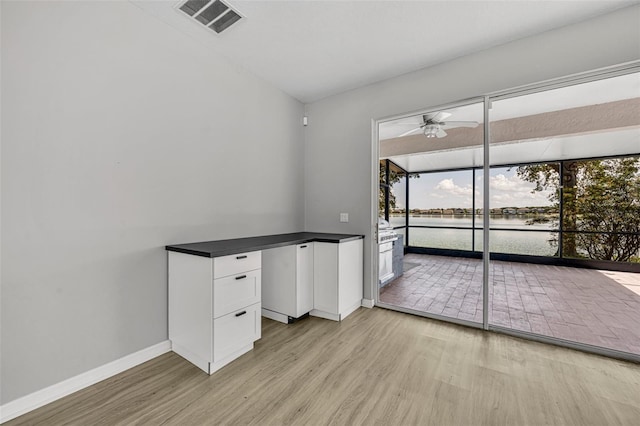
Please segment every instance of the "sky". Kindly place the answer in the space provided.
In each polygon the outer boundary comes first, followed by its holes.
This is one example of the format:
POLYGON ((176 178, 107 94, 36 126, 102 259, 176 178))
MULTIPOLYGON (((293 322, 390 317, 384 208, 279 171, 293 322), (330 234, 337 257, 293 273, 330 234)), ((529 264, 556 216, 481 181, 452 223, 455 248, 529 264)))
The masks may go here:
MULTIPOLYGON (((473 192, 471 170, 434 173, 423 174, 418 178, 410 178, 410 185, 411 209, 452 208, 471 208, 473 192)), ((514 168, 510 170, 506 168, 491 169, 490 178, 490 208, 516 207, 547 206, 551 204, 548 199, 549 192, 545 191, 533 193, 534 184, 519 179, 514 168)), ((404 208, 406 204, 403 184, 396 184, 393 191, 396 196, 396 208, 404 208)), ((482 208, 482 171, 476 171, 476 208, 482 208)))

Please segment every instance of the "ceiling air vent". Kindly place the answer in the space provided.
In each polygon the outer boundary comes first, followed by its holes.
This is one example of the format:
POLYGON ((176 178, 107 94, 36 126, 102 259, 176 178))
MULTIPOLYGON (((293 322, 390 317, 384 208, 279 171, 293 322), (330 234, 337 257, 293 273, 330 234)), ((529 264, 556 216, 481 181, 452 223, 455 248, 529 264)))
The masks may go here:
POLYGON ((227 29, 242 18, 240 14, 225 3, 220 0, 188 0, 177 8, 194 20, 218 33, 220 33, 227 29))

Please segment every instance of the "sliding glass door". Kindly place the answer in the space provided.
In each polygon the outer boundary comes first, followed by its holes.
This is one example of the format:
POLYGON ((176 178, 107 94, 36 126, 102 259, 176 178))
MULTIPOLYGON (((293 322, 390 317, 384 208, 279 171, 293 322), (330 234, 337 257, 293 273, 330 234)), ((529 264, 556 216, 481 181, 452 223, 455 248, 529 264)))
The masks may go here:
POLYGON ((387 170, 395 170, 381 186, 380 200, 383 201, 383 188, 389 188, 387 219, 402 235, 408 249, 402 260, 402 267, 397 270, 393 280, 379 283, 378 303, 406 311, 478 326, 483 323, 483 271, 482 252, 474 250, 475 240, 482 237, 482 200, 478 198, 478 185, 482 185, 477 176, 476 169, 482 166, 483 152, 483 102, 479 101, 465 104, 445 107, 381 124, 379 129, 381 157, 387 170))
POLYGON ((380 175, 379 215, 387 226, 385 239, 395 232, 400 242, 389 243, 389 264, 393 263, 393 272, 378 282, 377 304, 385 307, 629 359, 640 360, 640 73, 636 67, 493 95, 379 123, 380 175))
POLYGON ((510 95, 492 100, 490 155, 491 255, 494 260, 489 283, 490 300, 489 323, 492 327, 537 335, 582 347, 640 355, 640 156, 640 74, 634 73, 529 93, 510 95))

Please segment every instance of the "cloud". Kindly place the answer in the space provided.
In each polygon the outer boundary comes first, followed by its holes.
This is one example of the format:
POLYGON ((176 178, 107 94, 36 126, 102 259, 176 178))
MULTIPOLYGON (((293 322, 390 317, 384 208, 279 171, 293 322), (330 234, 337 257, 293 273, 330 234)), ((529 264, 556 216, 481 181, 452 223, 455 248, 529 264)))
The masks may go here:
POLYGON ((441 180, 432 187, 432 191, 428 192, 426 199, 427 203, 420 203, 426 206, 440 208, 444 207, 449 208, 470 208, 472 204, 472 197, 473 189, 471 184, 460 186, 455 183, 453 178, 447 178, 441 180), (436 200, 441 200, 443 201, 438 201, 433 204, 428 204, 427 200, 431 200, 432 203, 436 200))
POLYGON ((435 189, 447 192, 454 195, 463 196, 470 196, 473 192, 472 185, 467 185, 463 187, 456 185, 453 181, 453 179, 444 179, 438 183, 435 187, 435 189))
MULTIPOLYGON (((411 208, 471 208, 473 197, 472 173, 450 172, 430 174, 411 182, 411 208)), ((491 173, 497 173, 489 179, 490 197, 490 208, 547 206, 551 204, 548 198, 550 191, 540 191, 534 192, 535 184, 522 180, 515 171, 493 169, 491 173)), ((476 174, 476 181, 475 208, 483 208, 483 194, 482 175, 476 174)))
POLYGON ((535 184, 522 180, 515 174, 509 177, 502 174, 490 177, 490 190, 492 207, 509 207, 540 206, 549 204, 548 196, 551 191, 533 191, 535 184))
POLYGON ((490 189, 494 190, 509 191, 516 191, 520 192, 525 191, 531 192, 535 185, 531 183, 521 180, 515 173, 512 177, 507 177, 502 174, 490 177, 490 189))

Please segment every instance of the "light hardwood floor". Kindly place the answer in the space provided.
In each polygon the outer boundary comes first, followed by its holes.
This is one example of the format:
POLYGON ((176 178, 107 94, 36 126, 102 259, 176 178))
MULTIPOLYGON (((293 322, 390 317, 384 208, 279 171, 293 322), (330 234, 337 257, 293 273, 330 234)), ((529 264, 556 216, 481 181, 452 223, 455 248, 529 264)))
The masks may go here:
POLYGON ((341 323, 311 317, 289 326, 263 319, 263 336, 254 349, 210 377, 173 353, 169 353, 5 424, 54 425, 203 425, 207 424, 392 425, 636 425, 640 424, 640 366, 635 364, 376 308, 361 308, 341 323))

